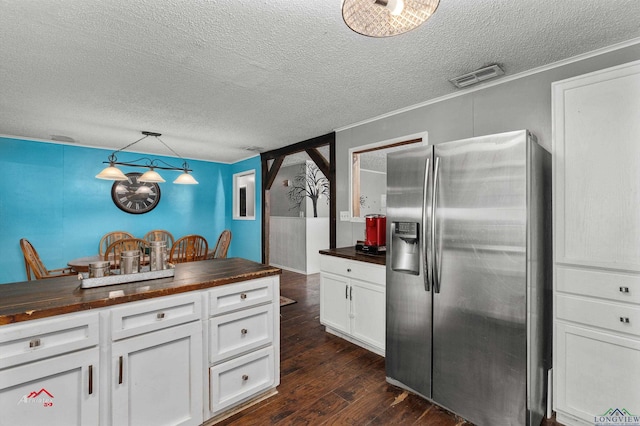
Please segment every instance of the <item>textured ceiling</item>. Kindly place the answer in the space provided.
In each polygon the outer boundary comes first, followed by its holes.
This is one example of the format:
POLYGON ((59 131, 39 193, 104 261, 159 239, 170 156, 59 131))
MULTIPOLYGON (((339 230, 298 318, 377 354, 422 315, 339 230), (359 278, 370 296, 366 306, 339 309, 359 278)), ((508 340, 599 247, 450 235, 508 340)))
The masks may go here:
MULTIPOLYGON (((342 21, 340 0, 323 1, 297 0, 0 0, 0 134, 48 140, 70 138, 80 145, 118 149, 138 138, 142 129, 162 133, 162 139, 184 157, 229 162, 249 157, 248 145, 268 150, 305 140, 357 122, 454 92, 448 79, 493 63, 500 64, 508 76, 619 42, 640 37, 640 0, 592 0, 442 0, 434 16, 418 29, 396 37, 381 39, 368 38, 352 32, 342 21)), ((135 146, 137 151, 171 154, 151 138, 135 146)))

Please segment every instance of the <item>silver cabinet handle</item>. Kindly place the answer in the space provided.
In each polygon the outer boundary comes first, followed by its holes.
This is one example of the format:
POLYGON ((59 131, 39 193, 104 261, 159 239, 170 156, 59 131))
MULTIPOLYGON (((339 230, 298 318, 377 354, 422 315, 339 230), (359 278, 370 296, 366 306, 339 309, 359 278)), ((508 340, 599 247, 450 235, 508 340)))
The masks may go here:
POLYGON ((246 375, 242 375, 242 379, 243 381, 247 381, 249 378, 249 376, 245 374, 246 375))
POLYGON ((629 324, 630 323, 630 319, 627 317, 621 317, 619 318, 621 323, 629 324))
POLYGON ((244 293, 240 293, 242 294, 240 296, 241 300, 245 300, 247 297, 248 296, 244 293))
POLYGON ((347 268, 347 272, 350 273, 352 271, 351 268, 347 268))
POLYGON ((353 287, 350 287, 350 291, 349 300, 352 300, 353 287))
POLYGON ((165 318, 165 314, 164 312, 161 312, 157 313, 157 318, 158 320, 163 319, 165 318))
POLYGON ((241 328, 241 335, 246 335, 248 332, 248 330, 243 328, 242 330, 241 328))
POLYGON ((629 293, 629 289, 630 288, 626 287, 621 286, 620 288, 619 286, 619 291, 622 293, 629 293))
POLYGON ((347 284, 345 287, 345 299, 348 299, 348 293, 349 287, 347 284))
POLYGON ((32 348, 38 347, 41 345, 41 341, 40 338, 33 338, 29 343, 29 347, 32 348))
POLYGON ((89 395, 93 394, 93 366, 91 365, 89 365, 88 370, 88 393, 89 395))
POLYGON ((121 384, 123 383, 123 356, 120 356, 119 359, 119 370, 118 379, 118 383, 121 384))

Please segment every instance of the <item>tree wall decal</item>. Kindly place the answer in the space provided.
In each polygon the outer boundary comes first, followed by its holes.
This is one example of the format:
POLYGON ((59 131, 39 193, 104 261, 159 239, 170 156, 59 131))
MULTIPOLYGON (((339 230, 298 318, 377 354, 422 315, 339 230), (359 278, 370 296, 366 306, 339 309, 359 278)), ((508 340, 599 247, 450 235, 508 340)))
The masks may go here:
POLYGON ((306 162, 301 168, 301 172, 293 178, 293 185, 288 192, 288 197, 292 205, 291 209, 300 207, 305 198, 309 197, 312 201, 314 217, 318 217, 317 203, 320 196, 324 194, 329 204, 330 192, 330 186, 329 181, 322 173, 316 165, 312 162, 306 162))

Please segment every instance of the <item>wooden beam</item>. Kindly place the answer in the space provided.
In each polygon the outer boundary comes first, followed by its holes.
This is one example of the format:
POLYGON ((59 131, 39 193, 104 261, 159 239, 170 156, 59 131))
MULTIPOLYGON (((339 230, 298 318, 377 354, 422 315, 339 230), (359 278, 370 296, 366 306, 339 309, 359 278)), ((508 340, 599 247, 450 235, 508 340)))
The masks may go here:
POLYGON ((332 185, 333 181, 331 180, 329 163, 324 157, 318 150, 317 148, 310 148, 305 150, 309 156, 314 162, 323 174, 329 181, 332 185))
POLYGON ((329 145, 332 141, 335 141, 335 131, 327 134, 313 138, 291 145, 285 147, 262 153, 260 156, 269 160, 288 155, 300 152, 305 151, 309 148, 313 148, 325 145, 329 145))
MULTIPOLYGON (((281 156, 274 159, 272 165, 269 169, 265 178, 264 185, 264 190, 270 190, 272 185, 275 180, 277 174, 284 160, 285 156, 281 156)), ((263 162, 268 165, 268 160, 263 162)))

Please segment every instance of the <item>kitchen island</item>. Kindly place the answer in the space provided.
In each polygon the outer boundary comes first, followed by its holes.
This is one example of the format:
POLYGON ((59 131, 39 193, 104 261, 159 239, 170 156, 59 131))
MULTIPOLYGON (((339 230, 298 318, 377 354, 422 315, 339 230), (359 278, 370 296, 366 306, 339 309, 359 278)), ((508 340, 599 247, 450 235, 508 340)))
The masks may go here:
POLYGON ((83 290, 77 277, 64 277, 35 281, 0 285, 0 409, 7 424, 121 424, 190 425, 211 424, 250 404, 274 394, 279 382, 279 269, 238 258, 177 264, 174 277, 83 290))

